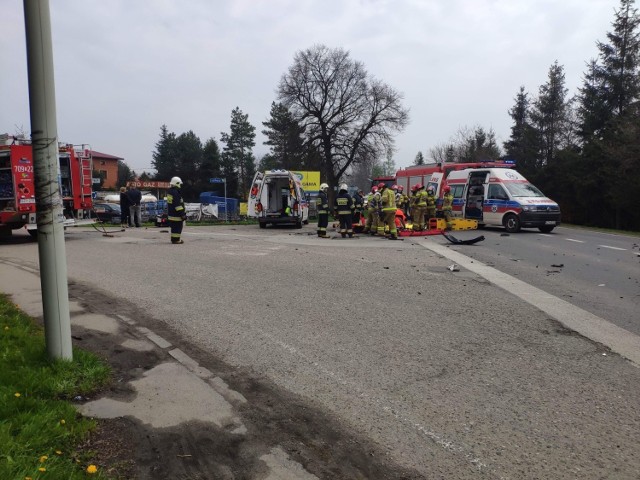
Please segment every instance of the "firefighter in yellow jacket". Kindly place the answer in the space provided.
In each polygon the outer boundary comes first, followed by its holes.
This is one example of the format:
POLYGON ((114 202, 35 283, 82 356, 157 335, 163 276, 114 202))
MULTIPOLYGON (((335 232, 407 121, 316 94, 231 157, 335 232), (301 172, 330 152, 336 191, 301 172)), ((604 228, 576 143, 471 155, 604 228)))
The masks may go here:
POLYGON ((436 217, 436 203, 435 190, 433 186, 429 186, 427 189, 427 194, 426 198, 427 204, 425 218, 425 222, 428 227, 430 224, 430 219, 436 217))
POLYGON ((370 192, 367 197, 367 218, 365 227, 363 233, 368 233, 372 235, 376 235, 379 221, 378 215, 379 201, 379 195, 377 186, 373 186, 370 192))
POLYGON ((378 186, 379 190, 381 190, 381 208, 384 225, 383 229, 388 227, 388 239, 393 240, 397 240, 398 238, 396 224, 395 225, 396 205, 395 194, 393 190, 389 188, 382 181, 378 186))
POLYGON ((420 231, 424 230, 425 224, 425 214, 427 210, 427 197, 426 193, 422 184, 417 184, 416 187, 414 209, 412 210, 413 220, 413 229, 420 231))
POLYGON ((453 200, 454 198, 451 192, 451 189, 449 185, 445 185, 443 188, 444 195, 443 196, 443 205, 442 209, 443 213, 446 223, 446 230, 452 230, 452 219, 453 217, 452 212, 453 200))

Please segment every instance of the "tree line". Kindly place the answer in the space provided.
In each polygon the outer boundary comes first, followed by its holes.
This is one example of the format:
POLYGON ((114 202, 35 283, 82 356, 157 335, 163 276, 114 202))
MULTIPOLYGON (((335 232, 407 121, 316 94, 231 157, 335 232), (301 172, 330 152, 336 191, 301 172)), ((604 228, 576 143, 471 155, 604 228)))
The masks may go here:
MULTIPOLYGON (((501 159, 515 160, 519 171, 561 204, 564 221, 579 224, 640 230, 640 209, 635 208, 635 194, 640 188, 640 58, 639 17, 633 0, 621 0, 605 42, 597 41, 598 57, 587 62, 582 87, 571 97, 565 85, 564 67, 557 61, 550 66, 547 79, 534 96, 521 86, 508 113, 513 122, 508 140, 499 145, 494 131, 481 126, 463 127, 448 141, 430 149, 428 159, 419 151, 413 164, 432 162, 467 162, 501 159)), ((165 180, 177 175, 183 179, 185 198, 195 200, 201 191, 212 191, 209 178, 222 177, 227 180, 227 195, 245 200, 255 171, 277 168, 321 171, 321 180, 335 186, 342 181, 365 188, 374 176, 395 174, 394 136, 405 128, 409 120, 409 110, 402 106, 403 95, 372 75, 344 49, 316 45, 295 54, 292 65, 281 77, 269 116, 262 124, 269 152, 257 161, 253 154, 255 128, 238 106, 232 111, 229 132, 221 132, 219 142, 211 137, 203 143, 192 131, 176 135, 163 125, 152 156, 156 179, 165 180)))
MULTIPOLYGON (((612 23, 612 31, 606 34, 606 41, 596 41, 598 57, 587 61, 582 84, 575 95, 570 96, 565 84, 564 67, 556 60, 549 68, 547 80, 533 97, 522 85, 516 93, 514 106, 507 112, 513 121, 509 139, 503 143, 504 154, 496 142, 495 133, 479 126, 461 129, 450 141, 432 148, 429 153, 433 162, 467 162, 500 159, 514 159, 519 171, 561 205, 564 221, 577 224, 640 231, 640 210, 636 204, 636 195, 640 193, 640 19, 633 0, 621 0, 612 23)), ((420 151, 413 162, 417 165, 426 164, 424 157, 420 151)))

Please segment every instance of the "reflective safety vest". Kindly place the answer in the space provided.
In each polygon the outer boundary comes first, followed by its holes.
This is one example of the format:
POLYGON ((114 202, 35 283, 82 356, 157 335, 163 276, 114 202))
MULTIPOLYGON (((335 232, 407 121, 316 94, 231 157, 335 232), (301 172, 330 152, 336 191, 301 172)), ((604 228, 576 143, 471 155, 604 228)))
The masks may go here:
POLYGON ((435 194, 429 194, 427 191, 427 207, 430 209, 435 208, 436 203, 436 199, 435 194))
POLYGON ((354 205, 352 197, 346 192, 339 194, 334 201, 335 205, 336 213, 339 215, 345 215, 352 214, 354 209, 354 205))
POLYGON ((427 195, 425 191, 421 189, 416 193, 416 205, 419 207, 426 207, 427 205, 427 195))
POLYGON ((448 193, 444 195, 443 200, 443 205, 442 210, 445 211, 452 211, 452 207, 454 196, 450 193, 448 193))
POLYGON ((374 193, 373 192, 368 195, 367 206, 370 211, 378 209, 380 200, 380 195, 378 192, 374 193))
POLYGON ((168 209, 168 221, 182 221, 185 214, 185 208, 184 201, 182 197, 179 189, 175 187, 171 187, 168 191, 166 196, 168 209))
POLYGON ((383 211, 395 211, 396 209, 395 195, 393 191, 389 188, 385 188, 381 195, 381 203, 383 211))
POLYGON ((325 192, 321 191, 320 190, 318 197, 316 198, 316 202, 317 210, 318 214, 328 214, 329 212, 328 198, 325 192))

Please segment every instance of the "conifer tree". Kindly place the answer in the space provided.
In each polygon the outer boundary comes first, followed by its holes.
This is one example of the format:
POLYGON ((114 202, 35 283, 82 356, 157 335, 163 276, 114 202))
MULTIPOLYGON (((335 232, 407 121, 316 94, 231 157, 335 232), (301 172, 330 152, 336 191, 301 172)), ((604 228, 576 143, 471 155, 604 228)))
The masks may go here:
POLYGON ((263 143, 271 147, 269 157, 261 159, 261 163, 268 164, 272 168, 279 168, 291 170, 302 170, 305 154, 305 149, 302 136, 304 132, 304 128, 299 125, 287 108, 280 103, 272 102, 270 114, 270 118, 262 124, 265 128, 262 132, 268 139, 263 143))
POLYGON ((565 86, 565 79, 564 68, 556 60, 549 69, 547 82, 540 87, 538 98, 534 101, 531 116, 532 123, 537 131, 539 139, 539 152, 536 164, 540 167, 551 163, 562 146, 561 141, 567 120, 567 102, 566 98, 568 90, 565 86))
POLYGON ((156 179, 163 181, 167 181, 173 176, 177 170, 176 147, 176 136, 174 132, 169 132, 167 126, 163 124, 161 128, 160 138, 156 144, 156 148, 152 155, 152 165, 156 171, 156 179))
POLYGON ((515 98, 515 105, 508 112, 512 119, 513 123, 509 140, 504 143, 505 154, 508 159, 516 161, 518 169, 525 177, 529 177, 535 171, 536 155, 538 150, 535 130, 530 122, 530 101, 524 86, 521 86, 515 98))
POLYGON ((237 106, 232 112, 231 116, 230 133, 221 132, 221 142, 225 144, 223 151, 222 169, 226 179, 227 183, 228 196, 237 196, 238 198, 246 200, 248 193, 249 185, 252 180, 255 173, 255 159, 252 150, 255 145, 255 127, 248 122, 248 114, 244 114, 237 106))

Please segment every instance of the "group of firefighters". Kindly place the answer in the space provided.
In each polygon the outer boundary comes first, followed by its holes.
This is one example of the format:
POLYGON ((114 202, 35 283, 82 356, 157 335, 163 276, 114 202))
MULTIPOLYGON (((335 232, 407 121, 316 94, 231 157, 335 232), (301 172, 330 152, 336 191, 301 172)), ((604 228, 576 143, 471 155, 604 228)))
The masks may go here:
MULTIPOLYGON (((330 187, 325 183, 321 184, 316 202, 318 215, 317 235, 324 238, 328 237, 327 230, 330 212, 339 220, 339 232, 343 238, 353 238, 353 222, 363 215, 367 219, 362 233, 386 238, 392 240, 398 240, 398 227, 396 223, 397 209, 401 210, 407 218, 412 218, 412 231, 424 231, 429 225, 429 220, 436 217, 436 202, 435 189, 431 186, 425 190, 424 184, 416 184, 411 188, 412 196, 405 195, 402 186, 394 185, 390 187, 381 182, 376 186, 374 185, 365 200, 362 189, 358 191, 353 197, 349 194, 347 185, 343 183, 339 187, 332 210, 330 210, 327 192, 330 187)), ((453 197, 449 185, 444 185, 443 190, 443 197, 442 212, 446 222, 446 227, 449 231, 451 227, 453 197)))

